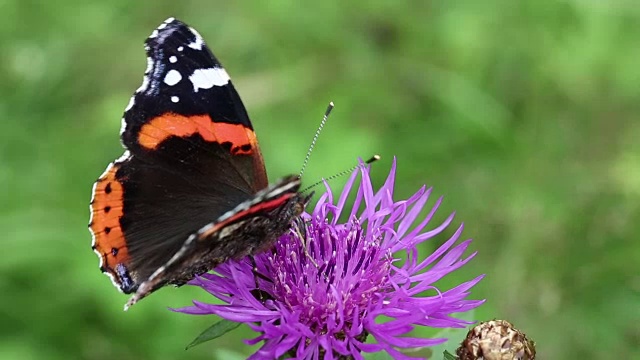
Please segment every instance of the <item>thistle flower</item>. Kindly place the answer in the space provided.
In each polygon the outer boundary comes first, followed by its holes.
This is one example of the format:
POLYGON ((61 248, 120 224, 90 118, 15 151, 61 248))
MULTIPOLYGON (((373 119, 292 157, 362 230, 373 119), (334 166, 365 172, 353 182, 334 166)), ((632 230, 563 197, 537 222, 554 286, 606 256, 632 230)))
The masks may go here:
POLYGON ((329 185, 311 213, 306 213, 276 243, 273 251, 257 255, 254 260, 230 261, 217 267, 214 273, 204 274, 191 282, 223 301, 223 306, 195 301, 193 306, 176 310, 184 313, 201 315, 214 314, 231 321, 245 323, 260 335, 244 342, 248 344, 264 343, 249 359, 273 359, 281 357, 303 359, 362 359, 362 353, 384 351, 398 359, 413 359, 397 350, 425 347, 442 343, 447 339, 427 339, 404 336, 418 326, 437 328, 463 328, 471 322, 454 318, 450 314, 468 311, 482 304, 484 300, 466 300, 471 288, 482 279, 482 275, 443 292, 433 285, 436 281, 466 264, 476 253, 463 257, 471 239, 458 243, 463 227, 459 227, 447 241, 423 260, 418 259, 420 244, 442 232, 453 221, 454 213, 436 228, 426 230, 442 200, 438 200, 425 217, 416 224, 431 193, 431 189, 422 188, 407 200, 394 201, 395 159, 389 175, 381 189, 374 193, 367 166, 360 166, 360 184, 356 187, 354 205, 347 207, 347 200, 355 186, 358 172, 354 172, 336 202, 329 185))

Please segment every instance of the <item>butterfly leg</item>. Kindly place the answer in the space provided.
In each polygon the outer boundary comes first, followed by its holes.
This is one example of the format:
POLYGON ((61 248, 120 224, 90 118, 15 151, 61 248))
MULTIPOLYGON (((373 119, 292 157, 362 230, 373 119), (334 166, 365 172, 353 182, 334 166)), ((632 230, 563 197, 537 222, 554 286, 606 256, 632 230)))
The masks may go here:
POLYGON ((317 263, 309 253, 308 250, 308 246, 305 221, 301 218, 296 218, 292 227, 292 231, 296 233, 298 239, 300 239, 301 245, 306 258, 318 269, 320 268, 317 263))
POLYGON ((260 290, 259 278, 267 282, 273 282, 268 277, 259 272, 255 259, 253 255, 249 255, 248 257, 252 267, 252 272, 254 276, 255 288, 251 292, 254 297, 261 302, 264 303, 268 300, 273 298, 269 293, 261 289, 260 290))

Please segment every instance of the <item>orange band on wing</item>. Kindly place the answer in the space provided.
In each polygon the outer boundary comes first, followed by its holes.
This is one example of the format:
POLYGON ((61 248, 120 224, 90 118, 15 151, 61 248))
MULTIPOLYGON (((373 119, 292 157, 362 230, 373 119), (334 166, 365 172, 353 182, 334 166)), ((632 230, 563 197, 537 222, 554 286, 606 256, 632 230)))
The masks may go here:
POLYGON ((152 119, 147 123, 143 125, 138 136, 139 144, 143 147, 150 150, 156 149, 162 142, 172 136, 184 137, 199 134, 205 141, 223 143, 228 142, 232 144, 231 152, 234 154, 249 155, 253 154, 257 140, 254 132, 249 128, 241 124, 219 123, 214 122, 208 115, 203 115, 185 116, 173 113, 166 113, 152 119))
POLYGON ((102 259, 102 271, 111 273, 115 278, 119 280, 118 276, 115 270, 118 263, 128 264, 129 256, 123 232, 120 226, 120 219, 123 214, 123 188, 120 182, 116 178, 116 173, 118 169, 117 164, 108 169, 100 178, 96 183, 91 206, 92 219, 90 228, 94 235, 94 250, 99 253, 102 259))

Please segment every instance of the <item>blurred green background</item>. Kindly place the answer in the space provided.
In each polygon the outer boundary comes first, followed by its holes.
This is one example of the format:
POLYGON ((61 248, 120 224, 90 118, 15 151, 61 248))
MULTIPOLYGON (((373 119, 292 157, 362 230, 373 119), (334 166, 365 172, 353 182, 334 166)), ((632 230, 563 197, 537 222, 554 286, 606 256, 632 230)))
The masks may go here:
POLYGON ((257 129, 271 178, 297 171, 327 103, 332 99, 337 105, 313 155, 305 180, 309 183, 353 165, 357 157, 380 153, 384 160, 374 166, 374 179, 382 181, 394 154, 399 162, 398 196, 409 196, 423 183, 435 187, 435 194, 445 196, 441 217, 455 209, 479 255, 469 266, 446 279, 451 284, 487 273, 472 297, 488 299, 475 315, 479 319, 506 318, 537 341, 540 359, 571 359, 640 358, 640 141, 640 5, 630 0, 504 1, 386 1, 376 0, 299 2, 155 1, 0 1, 0 84, 1 228, 4 234, 0 272, 0 359, 228 359, 234 352, 245 356, 252 351, 239 342, 252 333, 245 329, 185 352, 183 347, 216 319, 175 314, 166 308, 188 305, 193 298, 208 299, 196 288, 164 289, 124 314, 121 307, 128 297, 118 293, 100 272, 87 227, 91 185, 108 163, 122 153, 118 137, 121 115, 146 66, 142 42, 167 16, 175 16, 197 28, 232 76, 257 129))

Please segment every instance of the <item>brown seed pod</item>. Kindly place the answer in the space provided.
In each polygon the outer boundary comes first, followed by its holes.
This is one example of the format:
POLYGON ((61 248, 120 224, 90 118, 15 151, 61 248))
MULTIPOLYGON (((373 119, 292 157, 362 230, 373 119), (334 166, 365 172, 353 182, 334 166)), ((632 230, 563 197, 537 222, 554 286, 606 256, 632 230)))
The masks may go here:
POLYGON ((460 360, 534 360, 536 354, 534 341, 528 339, 524 333, 513 327, 513 325, 507 321, 503 320, 492 320, 494 321, 482 322, 470 330, 461 345, 456 352, 460 360))

